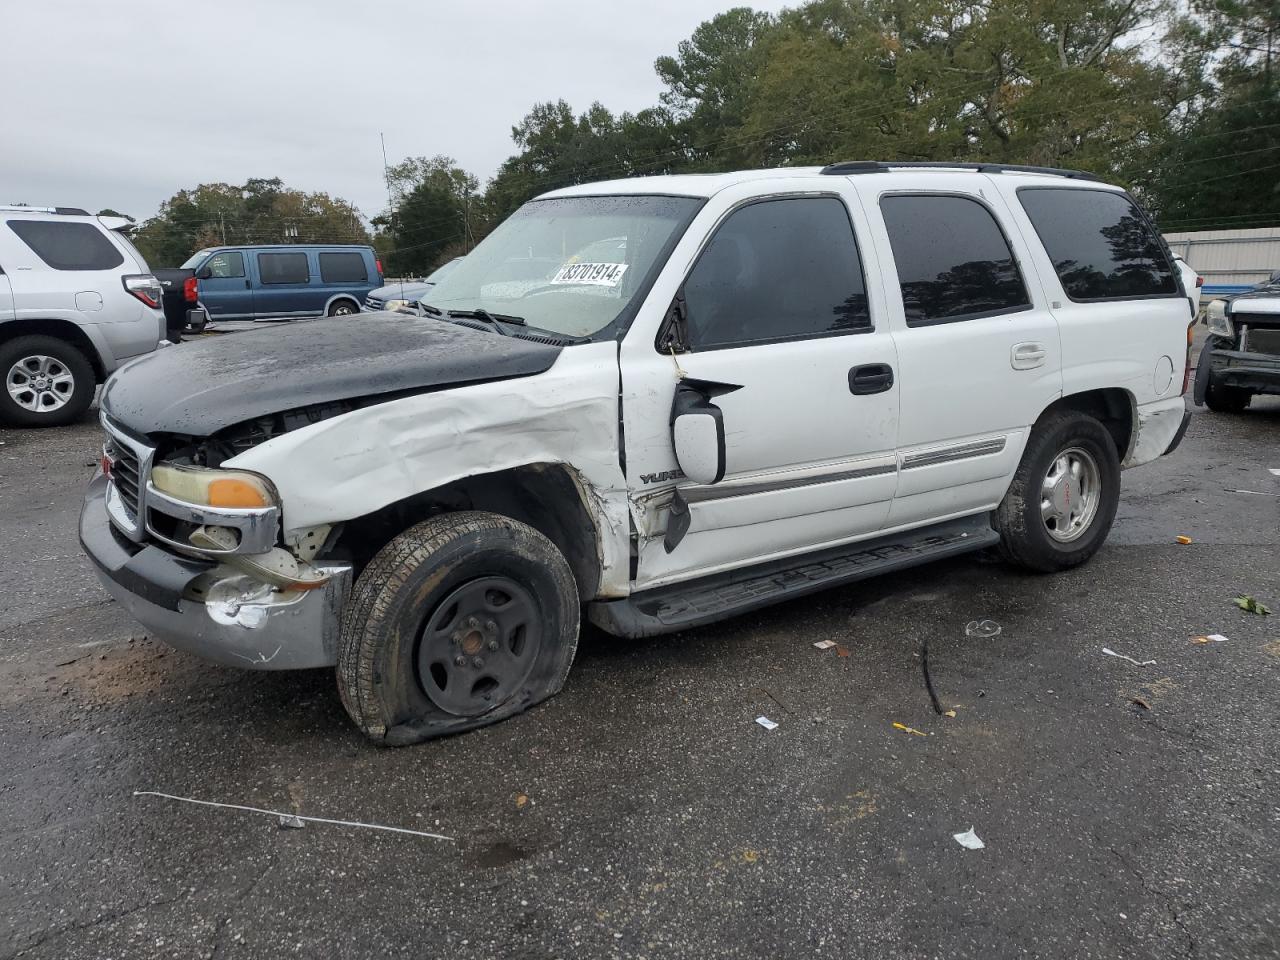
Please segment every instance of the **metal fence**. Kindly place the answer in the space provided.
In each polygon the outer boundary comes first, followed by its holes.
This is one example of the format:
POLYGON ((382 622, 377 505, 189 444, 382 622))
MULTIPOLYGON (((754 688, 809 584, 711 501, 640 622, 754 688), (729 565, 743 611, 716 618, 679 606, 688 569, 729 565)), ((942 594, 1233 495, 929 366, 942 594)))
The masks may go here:
POLYGON ((1219 230, 1164 234, 1174 253, 1179 255, 1204 278, 1203 297, 1223 296, 1241 292, 1266 279, 1280 269, 1280 227, 1255 229, 1219 230))

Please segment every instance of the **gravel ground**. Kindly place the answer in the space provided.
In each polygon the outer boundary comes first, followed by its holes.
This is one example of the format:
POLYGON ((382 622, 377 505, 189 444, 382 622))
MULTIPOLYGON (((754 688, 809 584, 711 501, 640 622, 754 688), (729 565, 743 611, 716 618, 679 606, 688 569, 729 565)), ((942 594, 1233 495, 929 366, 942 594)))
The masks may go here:
POLYGON ((1178 453, 1127 475, 1120 516, 1109 542, 1087 567, 1045 578, 970 560, 943 563, 820 595, 683 635, 627 643, 589 632, 563 694, 520 718, 468 735, 397 751, 368 746, 346 721, 330 671, 254 675, 207 665, 149 640, 100 589, 75 541, 75 518, 100 440, 93 422, 57 431, 0 430, 0 874, 0 958, 307 957, 719 958, 1272 957, 1280 955, 1280 722, 1276 715, 1280 620, 1242 613, 1230 597, 1248 591, 1280 610, 1280 461, 1280 402, 1268 399, 1237 418, 1199 411, 1178 453), (273 818, 134 795, 149 791, 448 834, 452 842, 313 823, 285 830, 273 818), (954 719, 932 713, 917 655, 927 637, 935 688, 954 719), (992 617, 1004 630, 991 640, 965 637, 965 622, 992 617), (987 846, 966 851, 951 836, 972 826, 987 846), (1155 665, 1141 667, 1101 654, 1103 645, 1155 665), (1209 631, 1228 635, 1227 643, 1190 643, 1209 631), (780 724, 769 732, 752 721, 763 713, 780 724), (848 653, 814 649, 825 638, 848 653))

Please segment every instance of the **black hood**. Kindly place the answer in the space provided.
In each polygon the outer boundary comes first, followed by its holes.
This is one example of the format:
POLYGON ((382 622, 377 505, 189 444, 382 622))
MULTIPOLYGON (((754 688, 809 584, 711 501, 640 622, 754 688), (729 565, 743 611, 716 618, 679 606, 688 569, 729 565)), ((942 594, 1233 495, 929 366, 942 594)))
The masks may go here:
POLYGON ((213 335, 163 349, 128 364, 107 382, 100 401, 105 414, 137 434, 165 433, 202 437, 253 418, 320 403, 399 393, 423 392, 442 387, 537 374, 550 368, 562 348, 473 329, 442 320, 387 312, 276 325, 244 332, 213 335))

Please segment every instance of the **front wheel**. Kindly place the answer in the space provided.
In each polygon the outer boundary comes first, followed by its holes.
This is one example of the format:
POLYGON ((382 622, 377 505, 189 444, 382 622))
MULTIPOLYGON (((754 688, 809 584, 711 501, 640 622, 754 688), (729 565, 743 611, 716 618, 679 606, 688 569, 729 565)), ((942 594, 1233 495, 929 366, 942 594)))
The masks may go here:
POLYGON ((1098 420, 1080 413, 1064 412, 1045 417, 1035 426, 1009 490, 995 513, 995 526, 1001 537, 1000 551, 1006 560, 1032 571, 1051 572, 1072 568, 1087 561, 1103 543, 1113 522, 1119 500, 1120 466, 1114 440, 1098 420))
POLYGON ((1205 405, 1213 412, 1230 414, 1241 413, 1249 404, 1253 396, 1247 389, 1216 383, 1210 376, 1204 396, 1205 405))
POLYGON ((580 606, 575 582, 564 556, 545 536, 523 523, 496 514, 463 512, 440 515, 411 527, 383 548, 359 577, 343 614, 337 670, 339 693, 350 716, 368 737, 386 745, 405 745, 490 724, 514 715, 556 694, 564 683, 577 646, 580 606))
POLYGON ((349 316, 354 315, 359 312, 359 307, 352 301, 344 299, 336 302, 330 306, 327 312, 327 316, 333 317, 338 316, 349 316))

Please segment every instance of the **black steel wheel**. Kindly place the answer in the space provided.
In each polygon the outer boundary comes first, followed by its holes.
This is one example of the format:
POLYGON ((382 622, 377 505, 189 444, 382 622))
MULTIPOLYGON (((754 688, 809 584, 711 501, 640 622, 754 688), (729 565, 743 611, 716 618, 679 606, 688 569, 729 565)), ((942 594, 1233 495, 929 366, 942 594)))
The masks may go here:
POLYGON ((338 316, 349 316, 354 315, 359 312, 359 306, 354 301, 346 299, 341 299, 333 303, 327 311, 327 315, 331 317, 338 316))
POLYGON ((339 691, 349 715, 368 737, 386 745, 403 745, 479 727, 510 717, 552 696, 562 688, 576 650, 580 612, 577 588, 565 558, 545 536, 523 523, 496 514, 463 512, 439 515, 410 528, 386 545, 360 575, 344 608, 337 669, 339 691))
POLYGON ((536 601, 526 588, 509 577, 486 577, 466 582, 446 597, 427 618, 418 647, 418 681, 426 694, 437 707, 456 716, 480 716, 511 697, 526 680, 536 661, 543 633, 536 601))

